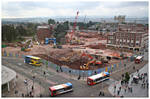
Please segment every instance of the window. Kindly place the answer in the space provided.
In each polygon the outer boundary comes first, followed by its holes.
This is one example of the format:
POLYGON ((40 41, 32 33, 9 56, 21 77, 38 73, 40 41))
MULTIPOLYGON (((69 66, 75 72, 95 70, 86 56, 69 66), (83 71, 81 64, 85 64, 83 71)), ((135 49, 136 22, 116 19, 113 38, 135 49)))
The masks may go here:
POLYGON ((124 39, 123 42, 126 42, 126 39, 124 39))
POLYGON ((111 43, 111 40, 108 40, 108 43, 111 43))

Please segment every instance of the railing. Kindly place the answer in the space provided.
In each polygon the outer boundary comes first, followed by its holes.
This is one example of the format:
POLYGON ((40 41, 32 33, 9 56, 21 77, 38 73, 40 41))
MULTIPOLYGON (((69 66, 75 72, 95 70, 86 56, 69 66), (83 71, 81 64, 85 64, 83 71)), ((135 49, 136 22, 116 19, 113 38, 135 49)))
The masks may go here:
MULTIPOLYGON (((127 60, 120 60, 120 62, 116 64, 113 64, 109 66, 104 67, 106 68, 101 68, 94 70, 89 70, 83 71, 85 70, 79 70, 68 68, 69 67, 60 66, 56 64, 55 64, 52 62, 42 59, 41 60, 42 63, 47 66, 57 71, 61 72, 62 69, 62 72, 70 74, 75 76, 79 76, 79 75, 83 77, 87 77, 95 74, 100 73, 104 71, 107 71, 111 73, 119 69, 123 66, 127 66, 125 64, 129 63, 130 62, 134 61, 134 57, 132 55, 131 57, 126 59, 127 60)), ((11 57, 24 58, 25 56, 26 55, 14 53, 9 53, 5 51, 3 51, 2 54, 2 56, 7 57, 11 57)))

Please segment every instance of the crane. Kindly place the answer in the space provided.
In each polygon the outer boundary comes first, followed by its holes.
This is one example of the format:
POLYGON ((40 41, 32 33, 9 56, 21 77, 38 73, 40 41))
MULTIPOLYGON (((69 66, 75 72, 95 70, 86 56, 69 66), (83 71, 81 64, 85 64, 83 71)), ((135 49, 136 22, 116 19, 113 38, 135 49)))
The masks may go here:
POLYGON ((77 11, 77 15, 76 15, 74 24, 73 29, 71 33, 71 35, 70 42, 72 39, 72 37, 75 31, 76 26, 77 22, 77 18, 78 18, 79 11, 77 11))

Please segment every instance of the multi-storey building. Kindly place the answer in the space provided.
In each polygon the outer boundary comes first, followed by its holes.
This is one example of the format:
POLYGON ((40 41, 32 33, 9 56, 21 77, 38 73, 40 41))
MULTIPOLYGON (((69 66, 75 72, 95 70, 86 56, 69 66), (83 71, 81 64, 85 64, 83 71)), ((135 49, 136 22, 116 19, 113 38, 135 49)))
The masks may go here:
POLYGON ((48 25, 44 25, 46 26, 38 26, 37 29, 37 38, 39 42, 44 42, 45 38, 50 38, 52 35, 52 28, 48 25))
POLYGON ((148 47, 148 28, 145 26, 141 24, 121 24, 118 26, 118 30, 116 32, 110 33, 107 37, 107 45, 110 46, 121 47, 126 48, 131 50, 135 50, 139 51, 141 49, 146 47, 147 45, 148 47))

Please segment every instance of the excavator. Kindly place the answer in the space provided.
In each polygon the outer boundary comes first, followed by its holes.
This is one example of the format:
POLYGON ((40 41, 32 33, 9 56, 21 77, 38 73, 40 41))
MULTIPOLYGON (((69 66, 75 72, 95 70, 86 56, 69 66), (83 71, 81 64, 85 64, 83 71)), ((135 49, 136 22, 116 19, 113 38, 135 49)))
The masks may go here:
MULTIPOLYGON (((89 63, 82 65, 84 66, 80 66, 80 69, 83 70, 88 70, 89 68, 89 64, 91 64, 91 61, 87 62, 89 63)), ((88 56, 92 61, 93 57, 91 55, 84 53, 81 55, 81 59, 83 56, 88 56)))
POLYGON ((104 61, 101 57, 100 60, 101 61, 99 61, 91 56, 91 55, 83 53, 82 55, 87 56, 91 59, 92 59, 92 60, 88 62, 89 63, 82 65, 84 66, 80 66, 80 69, 83 70, 88 70, 89 68, 89 66, 90 64, 96 66, 96 65, 100 65, 104 63, 104 61))
POLYGON ((31 45, 32 40, 28 40, 21 48, 21 51, 25 51, 26 52, 31 51, 31 47, 33 47, 32 43, 31 45))

